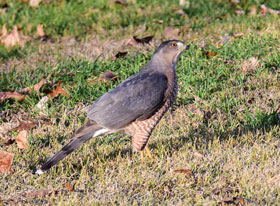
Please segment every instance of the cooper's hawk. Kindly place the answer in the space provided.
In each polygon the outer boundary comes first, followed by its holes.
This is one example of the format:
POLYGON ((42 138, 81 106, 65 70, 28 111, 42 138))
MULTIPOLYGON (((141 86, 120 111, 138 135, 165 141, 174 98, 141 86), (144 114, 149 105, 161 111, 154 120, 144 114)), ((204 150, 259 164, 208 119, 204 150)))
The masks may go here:
POLYGON ((113 133, 117 131, 123 130, 128 134, 132 136, 132 145, 134 150, 141 151, 145 148, 153 130, 167 110, 175 101, 178 89, 176 73, 175 69, 177 61, 182 53, 188 46, 177 40, 170 40, 162 43, 157 49, 149 62, 141 71, 127 79, 115 88, 102 96, 90 106, 87 113, 88 121, 74 133, 73 139, 51 158, 45 162, 42 166, 36 173, 40 174, 49 169, 72 152, 78 148, 86 141, 92 138, 101 135, 113 133))

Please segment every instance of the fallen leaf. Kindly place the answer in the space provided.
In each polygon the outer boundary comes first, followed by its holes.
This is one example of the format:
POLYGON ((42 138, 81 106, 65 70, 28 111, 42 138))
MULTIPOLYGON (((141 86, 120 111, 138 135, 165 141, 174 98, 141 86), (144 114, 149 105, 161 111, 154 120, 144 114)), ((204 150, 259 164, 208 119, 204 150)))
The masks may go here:
POLYGON ((108 71, 106 72, 101 75, 101 77, 102 79, 107 80, 112 80, 118 78, 117 74, 116 76, 112 71, 108 71))
POLYGON ((117 4, 124 6, 128 6, 126 5, 128 4, 126 0, 115 0, 114 2, 117 4))
MULTIPOLYGON (((232 198, 226 198, 221 202, 219 203, 224 204, 231 204, 240 205, 244 205, 245 202, 245 199, 240 197, 234 197, 232 198)), ((246 201, 250 203, 252 202, 254 202, 248 199, 246 199, 246 201)))
POLYGON ((266 15, 268 13, 275 15, 279 15, 280 14, 280 10, 276 10, 268 8, 268 7, 263 4, 261 6, 261 15, 266 15))
POLYGON ((258 59, 259 58, 253 57, 249 58, 249 59, 244 61, 242 64, 240 69, 242 69, 240 70, 246 74, 254 74, 259 66, 261 65, 258 59))
POLYGON ((36 35, 37 37, 41 37, 45 36, 44 30, 43 29, 43 25, 39 24, 40 25, 37 25, 36 31, 36 35))
POLYGON ((40 101, 36 104, 34 108, 35 110, 39 110, 39 111, 43 116, 46 112, 47 106, 48 99, 49 100, 48 96, 43 96, 45 97, 42 97, 40 101))
POLYGON ((56 89, 48 91, 45 92, 48 94, 53 98, 57 97, 59 94, 68 95, 66 91, 67 90, 64 90, 61 86, 61 85, 63 82, 64 81, 59 81, 57 85, 56 89))
POLYGON ((114 56, 117 58, 122 58, 126 56, 128 52, 124 51, 125 52, 120 51, 114 56))
POLYGON ((217 55, 217 53, 213 51, 208 51, 207 50, 206 55, 208 59, 217 55))
POLYGON ((5 46, 6 47, 12 47, 18 44, 21 45, 22 45, 22 41, 21 41, 17 27, 18 26, 14 26, 12 32, 8 34, 8 33, 4 36, 1 38, 1 44, 2 42, 5 46))
POLYGON ((154 22, 159 24, 163 24, 165 22, 162 20, 154 20, 154 22))
POLYGON ((241 15, 245 14, 244 10, 235 10, 235 12, 237 15, 241 15))
POLYGON ((74 183, 72 187, 68 182, 65 182, 65 184, 69 191, 74 191, 75 189, 75 185, 74 183))
POLYGON ((234 34, 233 37, 236 38, 234 39, 239 38, 244 36, 244 33, 236 33, 238 34, 234 34))
POLYGON ((3 152, 5 151, 0 151, 0 173, 14 172, 13 171, 11 168, 12 163, 13 161, 14 155, 13 153, 3 152))
POLYGON ((1 37, 6 36, 8 32, 7 31, 6 24, 4 24, 1 31, 1 37))
POLYGON ((15 139, 17 143, 18 148, 21 149, 25 149, 27 145, 27 132, 28 134, 27 130, 23 130, 19 132, 19 133, 15 138, 15 139))
POLYGON ((133 36, 133 39, 138 43, 143 43, 141 44, 149 43, 153 38, 153 36, 149 36, 141 38, 137 38, 136 36, 133 36))
POLYGON ((8 146, 14 143, 16 141, 14 139, 10 139, 4 142, 5 147, 6 146, 8 146))
POLYGON ((37 191, 27 192, 23 194, 23 196, 31 198, 38 197, 44 197, 54 195, 62 194, 66 194, 69 192, 65 190, 39 190, 37 191))
POLYGON ((191 26, 188 25, 184 26, 184 27, 180 29, 180 32, 186 33, 185 32, 189 31, 190 27, 191 26))
POLYGON ((252 6, 250 14, 252 16, 256 16, 257 14, 257 5, 253 5, 255 6, 252 6))
POLYGON ((164 33, 165 34, 163 34, 166 39, 177 39, 179 36, 179 32, 181 31, 177 28, 171 27, 173 26, 169 26, 165 28, 164 33))
POLYGON ((231 0, 229 1, 233 4, 239 4, 241 2, 238 0, 231 0))
POLYGON ((30 122, 32 123, 28 122, 21 121, 19 125, 19 126, 16 127, 10 130, 11 131, 15 131, 28 130, 36 126, 36 123, 30 122))
POLYGON ((42 0, 30 0, 29 3, 30 6, 34 8, 34 7, 38 7, 42 0))
POLYGON ((103 73, 100 78, 95 78, 97 79, 87 81, 88 84, 90 84, 94 82, 102 81, 103 80, 108 81, 117 79, 119 76, 114 74, 112 71, 108 71, 104 73, 103 73))
POLYGON ((183 173, 189 175, 193 175, 192 171, 191 171, 187 169, 177 169, 179 170, 174 170, 174 173, 183 173))
POLYGON ((15 91, 13 92, 0 92, 0 102, 2 102, 7 99, 12 98, 17 100, 18 101, 22 101, 25 97, 25 95, 23 95, 15 91))
POLYGON ((41 80, 41 81, 33 86, 29 87, 27 87, 21 90, 21 92, 25 93, 23 92, 29 92, 29 94, 32 90, 33 88, 37 93, 38 94, 41 92, 39 91, 40 89, 43 85, 43 83, 44 85, 46 81, 43 77, 41 80))

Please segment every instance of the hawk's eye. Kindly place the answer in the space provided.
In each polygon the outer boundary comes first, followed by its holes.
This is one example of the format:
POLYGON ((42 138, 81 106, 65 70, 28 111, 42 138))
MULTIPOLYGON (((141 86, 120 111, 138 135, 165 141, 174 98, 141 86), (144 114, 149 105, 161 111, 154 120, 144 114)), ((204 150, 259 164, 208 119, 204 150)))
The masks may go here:
POLYGON ((177 47, 177 43, 171 43, 171 47, 177 47))

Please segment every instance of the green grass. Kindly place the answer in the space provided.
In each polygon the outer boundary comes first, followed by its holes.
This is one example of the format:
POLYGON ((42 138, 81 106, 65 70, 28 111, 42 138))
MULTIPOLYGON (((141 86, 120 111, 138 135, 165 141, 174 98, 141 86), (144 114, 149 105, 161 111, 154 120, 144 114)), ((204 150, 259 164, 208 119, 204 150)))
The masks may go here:
POLYGON ((15 132, 0 132, 0 150, 14 153, 13 174, 0 175, 0 200, 10 203, 9 198, 27 205, 78 205, 216 205, 224 199, 238 197, 245 198, 245 205, 280 205, 279 191, 280 179, 279 160, 280 121, 279 117, 280 81, 279 65, 280 59, 279 16, 249 16, 251 6, 264 4, 275 9, 280 9, 279 1, 243 1, 235 7, 229 3, 221 0, 204 1, 191 1, 189 7, 182 7, 188 17, 176 14, 176 9, 180 7, 177 1, 145 1, 129 2, 127 6, 112 4, 107 1, 62 1, 39 4, 39 8, 33 9, 26 4, 19 1, 7 1, 8 8, 5 14, 0 16, 0 26, 6 23, 9 29, 18 24, 26 35, 34 35, 36 26, 30 31, 26 30, 28 24, 44 24, 46 33, 50 39, 44 43, 34 39, 23 48, 6 49, 0 46, 1 64, 0 91, 18 91, 23 88, 36 84, 43 78, 47 78, 47 82, 41 90, 54 89, 58 81, 63 81, 63 87, 70 96, 61 95, 49 102, 45 116, 32 109, 45 94, 33 92, 20 103, 10 99, 0 103, 1 124, 0 128, 12 128, 18 125, 17 119, 23 120, 34 119, 39 121, 48 120, 50 125, 40 124, 28 132, 28 149, 20 151, 15 143, 7 147, 2 144, 7 140, 16 136, 15 132), (129 136, 119 133, 102 138, 93 139, 42 176, 33 175, 35 169, 71 139, 71 134, 86 121, 86 107, 107 91, 113 88, 128 77, 141 69, 149 60, 157 44, 162 38, 163 29, 169 25, 175 25, 179 28, 190 24, 190 30, 185 34, 181 34, 180 39, 190 44, 190 49, 183 54, 177 66, 177 72, 179 80, 179 93, 175 104, 155 130, 149 142, 154 158, 153 162, 147 161, 141 162, 140 155, 131 151, 131 141, 129 136), (142 24, 146 24, 146 30, 137 36, 155 35, 155 39, 150 45, 125 46, 122 40, 128 40, 142 24), (24 197, 24 192, 37 191, 43 189, 66 190, 65 181, 71 184, 76 183, 75 191, 46 197, 24 197), (120 76, 116 81, 87 83, 109 70, 120 76), (175 169, 190 169, 194 173, 194 177, 173 172, 175 169), (125 58, 111 59, 122 48, 129 52, 125 58), (92 47, 102 48, 104 55, 98 57, 92 47), (239 16, 235 15, 235 9, 244 9, 246 14, 239 16), (244 33, 243 37, 234 39, 233 34, 244 33), (208 50, 216 52, 215 56, 207 57, 208 50), (164 24, 158 24, 153 20, 163 20, 164 24), (71 44, 71 35, 75 38, 71 44), (222 38, 228 40, 222 44, 222 38))

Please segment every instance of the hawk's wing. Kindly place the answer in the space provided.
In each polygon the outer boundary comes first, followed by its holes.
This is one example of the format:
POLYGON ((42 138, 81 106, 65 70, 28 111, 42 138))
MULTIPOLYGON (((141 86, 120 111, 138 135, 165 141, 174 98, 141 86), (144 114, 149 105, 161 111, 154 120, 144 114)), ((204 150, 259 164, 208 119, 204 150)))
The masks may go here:
POLYGON ((98 124, 111 129, 118 129, 123 127, 127 125, 131 122, 137 119, 147 119, 157 110, 163 105, 165 98, 165 93, 167 89, 168 85, 168 80, 165 74, 156 72, 151 73, 147 72, 139 73, 131 78, 128 79, 122 83, 114 89, 108 92, 102 96, 95 102, 91 105, 89 109, 87 114, 88 118, 97 122, 98 124))

